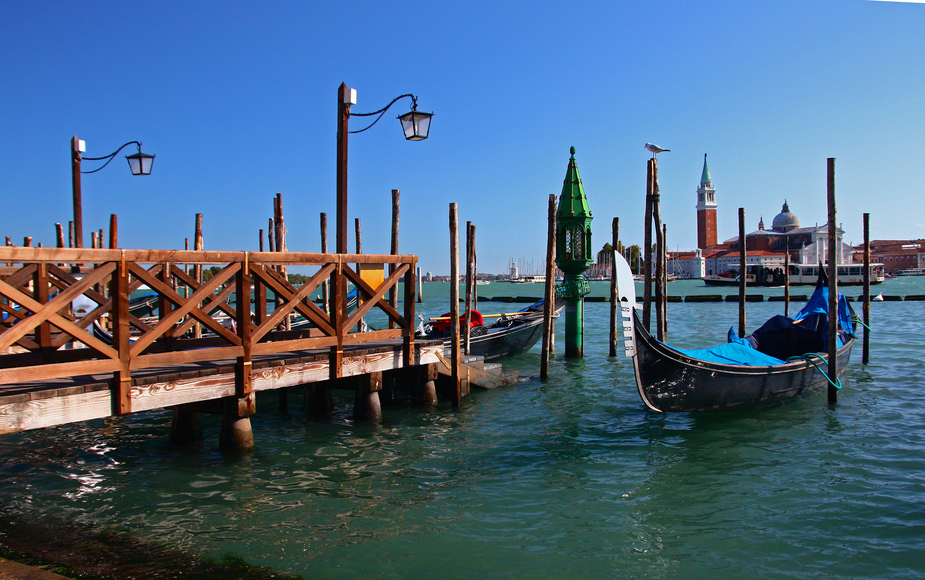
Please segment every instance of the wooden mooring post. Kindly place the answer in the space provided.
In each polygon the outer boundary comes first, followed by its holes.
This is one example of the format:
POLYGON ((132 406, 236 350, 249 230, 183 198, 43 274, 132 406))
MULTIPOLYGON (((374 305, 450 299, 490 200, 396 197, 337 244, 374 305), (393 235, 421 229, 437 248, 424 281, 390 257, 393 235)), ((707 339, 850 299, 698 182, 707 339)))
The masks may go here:
POLYGON ((829 378, 828 393, 828 400, 829 404, 837 403, 838 390, 833 381, 838 381, 837 347, 838 333, 838 302, 837 247, 836 212, 835 179, 835 158, 827 158, 827 196, 828 218, 828 249, 827 253, 829 282, 829 321, 828 344, 828 374, 829 378))
POLYGON ((552 338, 554 332, 553 317, 555 297, 554 284, 555 261, 556 215, 557 198, 555 194, 550 194, 548 204, 547 244, 544 292, 544 304, 543 333, 542 337, 540 378, 545 381, 548 377, 549 361, 551 354, 554 350, 552 338))
POLYGON ((862 315, 864 327, 862 358, 862 364, 868 364, 869 360, 870 332, 870 309, 871 305, 870 286, 870 236, 869 223, 870 213, 863 213, 864 256, 863 293, 862 315))
POLYGON ((619 296, 617 284, 616 265, 617 248, 619 243, 619 227, 620 217, 614 217, 612 223, 612 249, 610 258, 612 267, 611 272, 609 306, 609 357, 617 357, 618 332, 617 327, 617 313, 620 307, 619 300, 619 296))
POLYGON ((460 349, 459 300, 459 257, 458 208, 456 203, 451 203, 449 211, 450 251, 450 297, 451 363, 451 377, 452 403, 455 408, 461 406, 460 360, 461 356, 460 349))
POLYGON ((653 157, 647 161, 646 207, 645 212, 644 243, 643 251, 644 261, 643 314, 643 326, 650 331, 653 274, 652 263, 652 222, 655 175, 657 171, 657 160, 653 157))
POLYGON ((738 208, 738 215, 739 245, 740 252, 739 294, 738 296, 739 316, 738 337, 746 337, 746 302, 747 254, 745 230, 745 212, 744 208, 738 208))

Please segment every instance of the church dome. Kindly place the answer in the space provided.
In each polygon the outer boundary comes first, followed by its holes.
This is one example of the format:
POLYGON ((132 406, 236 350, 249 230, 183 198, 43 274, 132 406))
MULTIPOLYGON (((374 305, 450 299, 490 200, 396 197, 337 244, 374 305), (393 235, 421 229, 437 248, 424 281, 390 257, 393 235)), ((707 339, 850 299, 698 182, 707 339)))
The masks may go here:
POLYGON ((772 229, 777 231, 786 232, 794 229, 799 228, 799 221, 796 215, 790 212, 788 203, 785 201, 782 207, 782 212, 773 218, 772 229))

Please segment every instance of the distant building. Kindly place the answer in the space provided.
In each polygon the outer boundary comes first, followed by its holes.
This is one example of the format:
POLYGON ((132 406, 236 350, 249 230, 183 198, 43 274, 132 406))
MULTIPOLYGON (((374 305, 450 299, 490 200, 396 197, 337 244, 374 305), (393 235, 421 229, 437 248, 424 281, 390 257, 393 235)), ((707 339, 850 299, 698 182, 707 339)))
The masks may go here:
MULTIPOLYGON (((903 270, 925 268, 925 240, 921 239, 913 240, 874 240, 870 242, 871 248, 871 263, 883 263, 884 272, 890 275, 896 275, 903 270)), ((863 245, 854 248, 854 262, 863 262, 863 245)))
MULTIPOLYGON (((757 265, 774 268, 783 267, 786 253, 790 253, 790 261, 794 263, 810 263, 827 262, 828 226, 800 227, 800 222, 785 200, 779 214, 774 217, 771 229, 766 229, 763 217, 759 220, 758 229, 745 235, 745 244, 747 265, 757 265)), ((673 267, 680 277, 700 278, 706 275, 714 275, 738 269, 740 262, 740 240, 737 236, 718 244, 716 217, 717 207, 716 194, 705 153, 700 185, 697 190, 697 217, 698 251, 679 253, 669 260, 669 273, 673 267)), ((838 263, 849 263, 852 258, 853 248, 843 242, 843 229, 839 227, 836 233, 837 244, 836 253, 838 263)), ((915 267, 906 264, 906 268, 915 267)), ((920 258, 917 263, 924 263, 920 258)), ((908 260, 902 264, 912 263, 908 260)))
POLYGON ((717 204, 715 198, 715 191, 707 163, 707 155, 705 154, 700 186, 697 190, 697 218, 698 248, 701 250, 717 245, 717 222, 716 218, 717 204))

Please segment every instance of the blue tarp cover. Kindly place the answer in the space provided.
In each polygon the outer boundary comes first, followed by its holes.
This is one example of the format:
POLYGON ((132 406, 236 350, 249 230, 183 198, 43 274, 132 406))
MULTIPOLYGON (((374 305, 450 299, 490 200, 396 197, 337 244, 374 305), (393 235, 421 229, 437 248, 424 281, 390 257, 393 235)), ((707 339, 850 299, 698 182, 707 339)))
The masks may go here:
POLYGON ((750 347, 737 342, 732 342, 705 349, 691 350, 674 349, 687 356, 714 363, 751 366, 768 366, 786 364, 783 360, 767 355, 750 347))
MULTIPOLYGON (((750 366, 769 366, 786 364, 786 361, 764 353, 754 348, 748 339, 737 337, 734 328, 729 328, 728 343, 705 349, 673 349, 689 357, 714 363, 750 366)), ((827 344, 828 326, 827 320, 828 304, 828 287, 816 289, 805 306, 794 318, 795 323, 803 325, 803 328, 818 330, 817 335, 823 344, 827 344)), ((838 308, 839 326, 853 336, 850 308, 845 297, 839 294, 838 308)), ((839 336, 837 342, 839 348, 844 344, 839 336)), ((783 319, 789 326, 789 319, 781 316, 775 318, 783 319)))

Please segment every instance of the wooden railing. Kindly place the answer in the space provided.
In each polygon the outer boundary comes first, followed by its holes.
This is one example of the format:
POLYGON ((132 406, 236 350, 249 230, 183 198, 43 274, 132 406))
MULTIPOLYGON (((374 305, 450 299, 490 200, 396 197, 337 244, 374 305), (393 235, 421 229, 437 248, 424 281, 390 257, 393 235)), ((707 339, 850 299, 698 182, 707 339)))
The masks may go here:
POLYGON ((129 394, 133 370, 215 360, 236 359, 236 396, 250 395, 251 360, 255 356, 320 348, 329 349, 330 378, 342 377, 344 345, 401 338, 403 364, 409 367, 414 359, 414 274, 417 257, 412 255, 365 255, 298 253, 80 249, 0 247, 0 354, 0 385, 102 373, 113 374, 113 413, 131 413, 129 394), (143 319, 130 312, 130 295, 143 288, 157 294, 157 318, 143 319), (358 333, 352 331, 374 307, 384 312, 390 322, 387 329, 358 333), (366 283, 355 268, 356 264, 387 266, 383 282, 374 287, 366 283), (293 286, 278 272, 278 266, 303 267, 311 277, 300 287, 293 286), (200 283, 186 270, 194 265, 221 267, 208 281, 200 283), (324 311, 310 299, 326 281, 330 291, 330 314, 324 311), (78 298, 91 300, 91 311, 76 317, 71 303, 78 298), (348 282, 357 288, 359 300, 355 311, 347 312, 348 282), (395 296, 386 296, 404 281, 404 311, 398 312, 395 296), (293 315, 310 322, 302 328, 283 330, 293 315), (195 326, 202 325, 202 338, 190 338, 195 326), (267 295, 275 298, 275 308, 268 308, 267 295), (224 326, 219 318, 234 322, 224 326))

